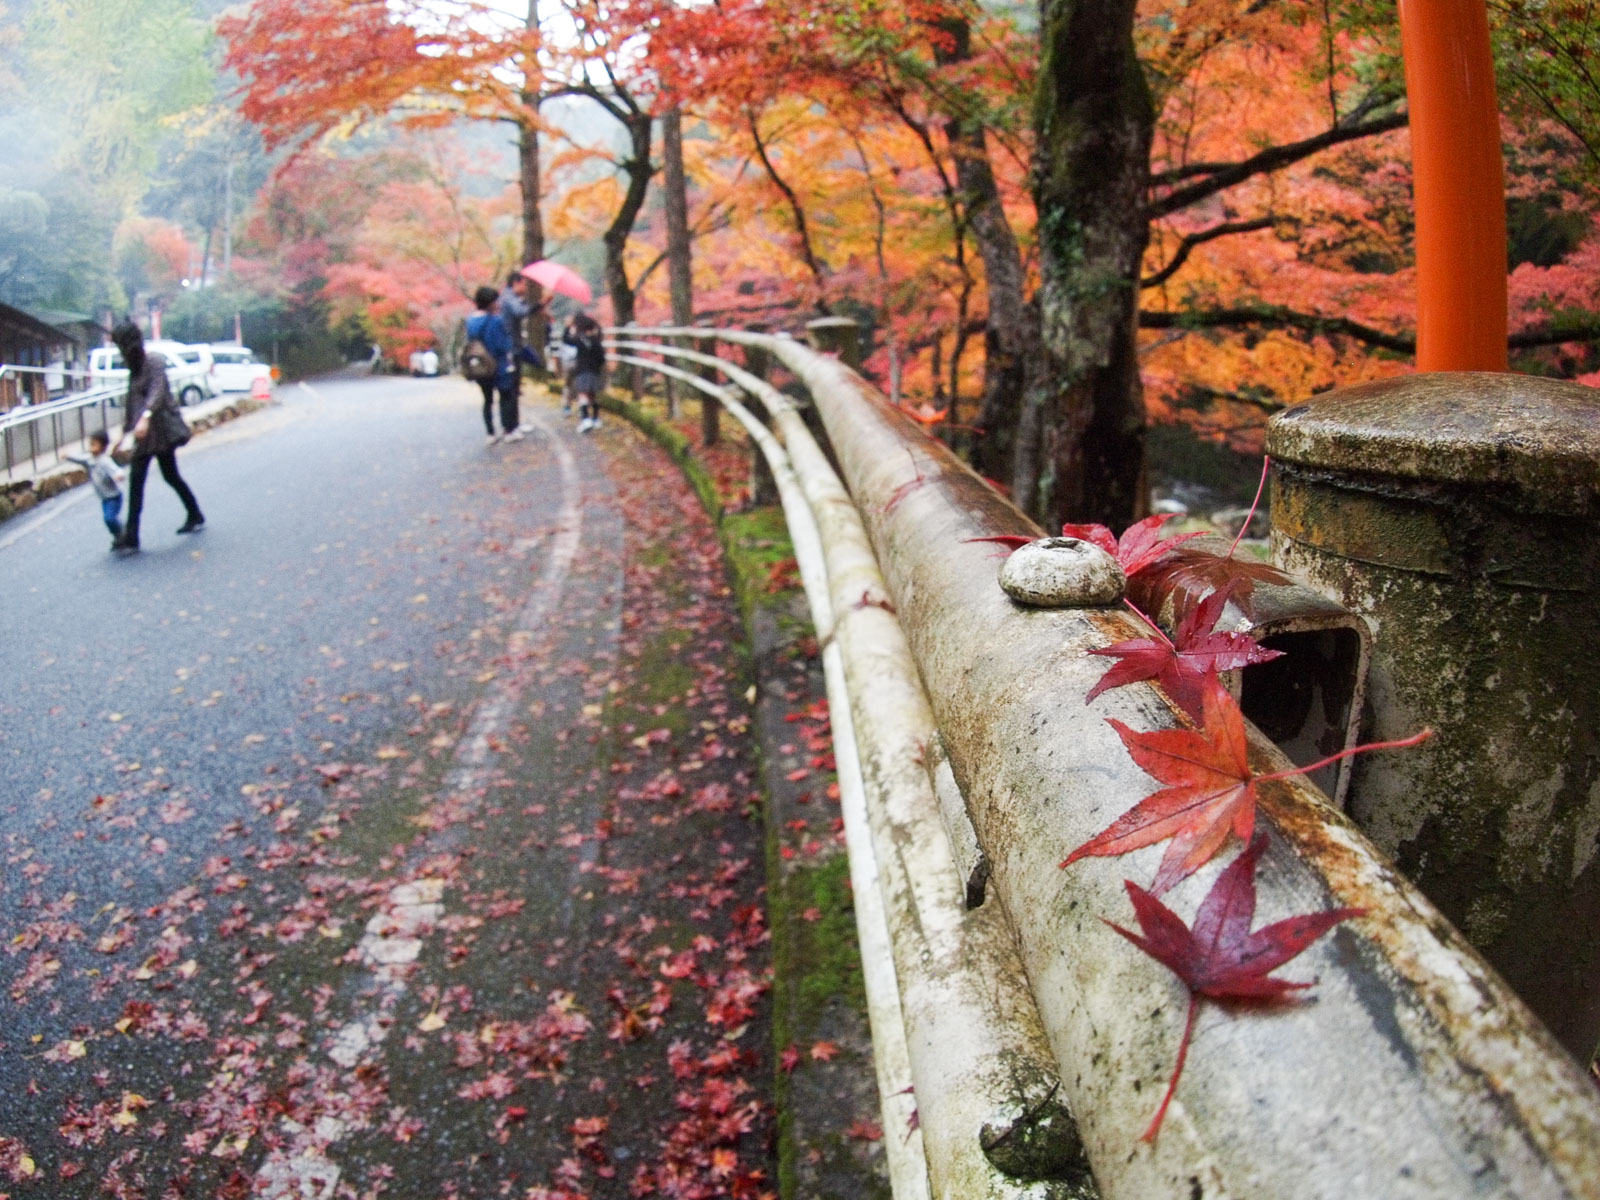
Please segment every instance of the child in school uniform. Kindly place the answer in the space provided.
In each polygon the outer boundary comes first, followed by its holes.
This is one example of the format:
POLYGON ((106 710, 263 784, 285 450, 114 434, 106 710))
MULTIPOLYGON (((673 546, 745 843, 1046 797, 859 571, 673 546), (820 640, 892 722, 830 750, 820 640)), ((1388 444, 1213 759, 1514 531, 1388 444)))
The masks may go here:
POLYGON ((109 440, 106 432, 98 431, 88 436, 89 455, 67 454, 65 458, 86 468, 90 481, 101 501, 103 520, 113 539, 113 550, 122 537, 123 527, 120 519, 123 500, 121 485, 124 474, 109 452, 109 440))

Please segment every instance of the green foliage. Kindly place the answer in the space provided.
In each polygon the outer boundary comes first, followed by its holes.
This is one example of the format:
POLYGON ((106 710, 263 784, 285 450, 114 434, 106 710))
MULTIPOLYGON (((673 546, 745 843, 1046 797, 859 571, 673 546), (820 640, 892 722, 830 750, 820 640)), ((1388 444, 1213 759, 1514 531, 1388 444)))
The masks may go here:
MULTIPOLYGON (((227 108, 214 104, 187 113, 171 124, 158 149, 158 164, 142 207, 148 214, 182 222, 201 231, 221 231, 230 215, 236 223, 270 175, 271 163, 257 133, 227 108)), ((212 259, 220 259, 220 248, 213 247, 212 259)))
POLYGON ((1502 108, 1523 117, 1548 120, 1561 128, 1583 149, 1589 163, 1591 181, 1600 175, 1600 79, 1592 69, 1600 50, 1600 0, 1491 0, 1489 7, 1500 82, 1502 108))
POLYGON ((125 189, 126 199, 133 200, 152 167, 162 119, 209 99, 213 72, 207 54, 209 33, 185 0, 38 0, 27 22, 21 75, 33 99, 51 116, 61 139, 58 164, 99 184, 125 189))
POLYGON ((67 175, 49 178, 37 191, 11 191, 9 207, 0 196, 0 206, 9 210, 0 214, 0 300, 19 305, 86 311, 123 304, 124 297, 110 270, 111 248, 117 210, 102 194, 76 186, 67 175))
POLYGON ((28 256, 28 247, 42 239, 48 226, 50 207, 41 195, 34 192, 0 187, 0 287, 20 269, 28 256))
POLYGON ((208 55, 210 35, 188 0, 37 0, 0 27, 0 150, 12 190, 0 199, 0 298, 19 304, 92 310, 128 301, 110 271, 113 233, 147 187, 167 118, 210 97, 214 72, 208 55))

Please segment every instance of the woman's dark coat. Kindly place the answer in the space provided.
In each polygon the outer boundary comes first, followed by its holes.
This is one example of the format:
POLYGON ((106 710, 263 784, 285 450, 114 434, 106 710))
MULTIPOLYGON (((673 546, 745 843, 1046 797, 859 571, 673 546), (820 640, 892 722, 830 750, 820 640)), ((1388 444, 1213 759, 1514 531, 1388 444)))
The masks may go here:
POLYGON ((168 382, 165 359, 158 353, 147 352, 139 370, 131 371, 126 406, 124 432, 133 430, 142 414, 148 411, 152 418, 145 438, 135 440, 132 454, 134 458, 150 457, 176 449, 169 437, 168 422, 160 417, 163 410, 181 415, 181 409, 173 396, 168 382))

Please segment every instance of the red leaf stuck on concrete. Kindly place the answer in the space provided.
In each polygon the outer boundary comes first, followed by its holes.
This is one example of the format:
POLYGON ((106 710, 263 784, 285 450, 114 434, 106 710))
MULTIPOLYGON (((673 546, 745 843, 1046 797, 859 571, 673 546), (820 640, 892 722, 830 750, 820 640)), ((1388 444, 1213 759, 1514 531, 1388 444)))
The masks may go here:
MULTIPOLYGON (((1165 513, 1151 515, 1126 529, 1120 540, 1106 526, 1098 524, 1068 524, 1063 526, 1061 536, 1085 541, 1104 550, 1119 561, 1126 575, 1131 576, 1158 563, 1183 542, 1200 535, 1198 531, 1182 534, 1164 540, 1159 536, 1162 526, 1178 514, 1165 513)), ((995 543, 1013 551, 1035 539, 1019 535, 996 535, 964 539, 968 542, 995 543)))
POLYGON ((1202 720, 1203 680, 1208 676, 1281 657, 1282 651, 1266 649, 1247 633, 1215 631, 1232 590, 1231 583, 1209 594, 1186 613, 1171 641, 1149 620, 1154 636, 1129 639, 1109 647, 1093 649, 1089 653, 1119 659, 1086 695, 1086 704, 1105 691, 1141 680, 1155 680, 1180 707, 1197 720, 1202 720))
POLYGON ((1192 929, 1151 894, 1131 881, 1124 881, 1141 931, 1139 935, 1107 921, 1118 933, 1175 973, 1189 991, 1188 1013, 1171 1080, 1143 1140, 1154 1141, 1183 1070, 1201 997, 1227 1002, 1268 1002, 1284 1000, 1293 991, 1310 987, 1311 983, 1272 978, 1270 973, 1298 955, 1330 929, 1345 920, 1363 915, 1362 908, 1341 908, 1287 918, 1252 932, 1256 895, 1254 879, 1256 865, 1268 842, 1264 834, 1251 840, 1239 856, 1222 871, 1198 909, 1192 929))
POLYGON ((1249 766, 1243 717, 1237 704, 1213 674, 1202 680, 1200 728, 1136 732, 1114 718, 1109 721, 1136 762, 1151 776, 1166 786, 1146 797, 1102 831, 1072 851, 1060 866, 1091 856, 1114 856, 1171 839, 1150 891, 1159 896, 1208 861, 1225 842, 1230 831, 1247 843, 1253 834, 1256 805, 1255 784, 1307 773, 1346 756, 1364 751, 1412 746, 1432 735, 1428 729, 1410 738, 1353 747, 1315 763, 1257 776, 1249 766))
POLYGON ((1062 535, 1089 542, 1105 550, 1119 561, 1128 577, 1137 574, 1165 558, 1172 550, 1191 538, 1199 536, 1198 532, 1182 534, 1163 540, 1160 535, 1161 528, 1177 514, 1163 513, 1152 515, 1132 525, 1117 539, 1108 528, 1099 524, 1063 525, 1062 535))

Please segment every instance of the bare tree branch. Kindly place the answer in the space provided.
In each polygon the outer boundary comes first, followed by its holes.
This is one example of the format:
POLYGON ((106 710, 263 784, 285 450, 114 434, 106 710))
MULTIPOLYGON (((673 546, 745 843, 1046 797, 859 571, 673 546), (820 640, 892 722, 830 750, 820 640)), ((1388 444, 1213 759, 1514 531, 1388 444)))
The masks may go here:
POLYGON ((771 180, 788 201, 804 260, 813 277, 819 286, 825 286, 826 280, 823 268, 814 251, 805 214, 799 198, 791 186, 783 179, 770 159, 760 133, 756 115, 752 111, 747 113, 748 125, 757 155, 771 180))
POLYGON ((1139 327, 1151 329, 1178 329, 1231 328, 1257 326, 1298 329, 1310 333, 1341 334, 1380 348, 1408 354, 1415 353, 1415 337, 1407 334, 1393 334, 1341 317, 1325 317, 1274 306, 1262 306, 1186 311, 1140 311, 1139 327))
POLYGON ((1559 323, 1549 327, 1527 330, 1511 335, 1507 343, 1509 349, 1524 349, 1580 342, 1600 341, 1600 321, 1587 321, 1563 325, 1559 323))
POLYGON ((1140 281, 1140 288, 1152 288, 1162 284, 1180 269, 1197 246, 1218 238, 1272 227, 1275 222, 1275 217, 1268 216, 1247 221, 1224 223, 1184 236, 1170 261, 1158 271, 1140 281))
MULTIPOLYGON (((1342 317, 1332 317, 1300 312, 1277 306, 1263 305, 1225 309, 1184 311, 1140 311, 1139 320, 1140 329, 1197 330, 1211 328, 1240 328, 1254 326, 1297 329, 1309 333, 1343 335, 1375 347, 1405 354, 1415 354, 1416 337, 1409 333, 1391 333, 1342 317)), ((1508 349, 1526 349, 1574 343, 1600 341, 1600 319, 1565 322, 1512 334, 1507 339, 1508 349)))
MULTIPOLYGON (((1206 177, 1184 187, 1178 188, 1151 202, 1146 210, 1152 219, 1170 214, 1257 175, 1277 170, 1335 145, 1393 130, 1408 123, 1408 113, 1401 111, 1369 121, 1353 120, 1355 113, 1338 126, 1301 141, 1268 148, 1245 160, 1230 164, 1200 164, 1176 169, 1176 179, 1203 172, 1206 177)), ((1152 181, 1159 184, 1165 181, 1161 176, 1152 181)))

